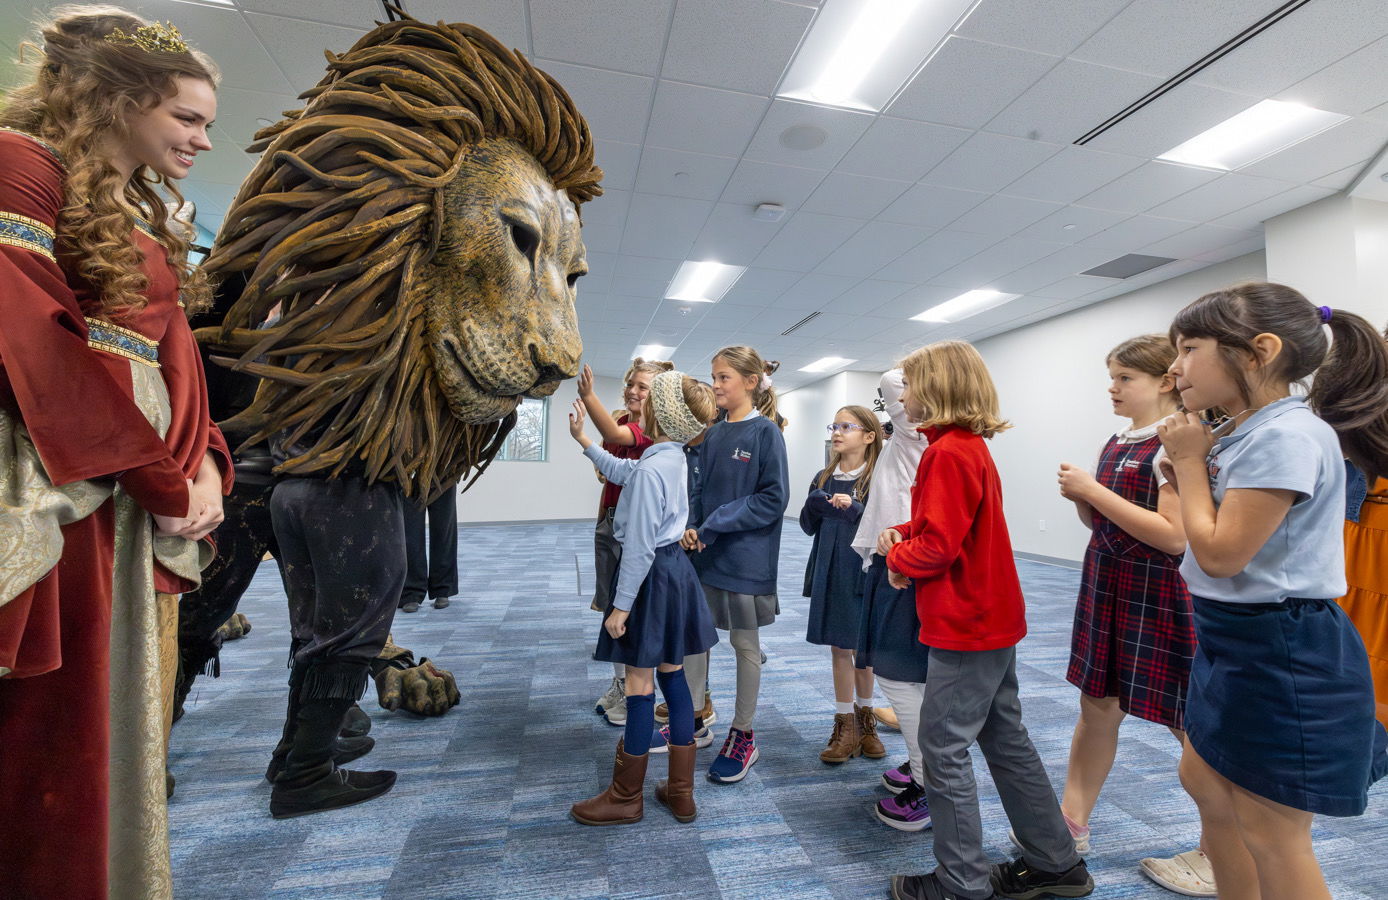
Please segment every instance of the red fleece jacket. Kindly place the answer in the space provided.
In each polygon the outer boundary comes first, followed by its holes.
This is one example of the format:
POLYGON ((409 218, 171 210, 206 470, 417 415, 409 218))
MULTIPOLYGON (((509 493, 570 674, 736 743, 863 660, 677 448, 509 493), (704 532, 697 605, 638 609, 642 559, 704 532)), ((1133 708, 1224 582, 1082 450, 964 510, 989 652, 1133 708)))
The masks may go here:
POLYGON ((888 568, 914 579, 917 611, 921 624, 919 640, 930 647, 949 650, 986 651, 1015 645, 1026 635, 1025 608, 1003 510, 1000 478, 983 438, 957 426, 922 428, 930 443, 919 464, 912 495, 911 522, 896 527, 904 539, 892 547, 887 557, 888 568))

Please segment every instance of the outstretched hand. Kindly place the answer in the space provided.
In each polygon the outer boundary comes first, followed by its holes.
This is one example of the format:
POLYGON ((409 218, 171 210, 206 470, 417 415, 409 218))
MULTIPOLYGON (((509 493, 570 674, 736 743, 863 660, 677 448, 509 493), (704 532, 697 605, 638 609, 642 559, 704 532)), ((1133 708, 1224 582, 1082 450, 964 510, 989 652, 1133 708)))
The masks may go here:
POLYGON ((584 424, 586 417, 586 410, 581 400, 574 400, 568 416, 568 422, 570 435, 585 448, 592 442, 584 434, 584 424))
POLYGON ((578 395, 580 399, 587 399, 595 395, 594 386, 594 375, 590 366, 585 363, 577 380, 578 395))

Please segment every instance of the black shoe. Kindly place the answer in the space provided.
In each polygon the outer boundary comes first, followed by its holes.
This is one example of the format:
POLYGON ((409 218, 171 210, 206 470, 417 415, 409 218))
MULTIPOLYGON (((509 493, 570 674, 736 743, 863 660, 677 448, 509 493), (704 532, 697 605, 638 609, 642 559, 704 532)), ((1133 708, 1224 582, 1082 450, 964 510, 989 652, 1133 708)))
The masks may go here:
POLYGON ((447 608, 450 604, 452 598, 446 597, 436 597, 432 600, 434 609, 442 609, 447 608))
MULTIPOLYGON (((891 876, 891 900, 967 900, 947 889, 938 879, 934 872, 926 875, 901 875, 891 876)), ((995 893, 990 900, 995 900, 995 893)))
POLYGON ((294 817, 341 808, 370 800, 389 791, 396 781, 396 772, 387 770, 358 772, 335 768, 330 774, 305 786, 292 788, 280 783, 275 784, 271 797, 270 806, 272 817, 279 819, 294 817))
POLYGON ((400 611, 407 613, 414 613, 418 611, 421 605, 419 600, 412 599, 401 603, 399 607, 400 611))
POLYGON ((165 774, 166 799, 171 798, 175 792, 176 782, 176 778, 166 766, 165 774))
MULTIPOLYGON (((332 755, 333 764, 340 766, 365 756, 374 748, 374 739, 365 735, 354 737, 338 737, 332 755)), ((285 756, 276 754, 272 758, 265 773, 265 779, 273 784, 283 767, 285 756)))
POLYGON ((366 735, 371 731, 372 721, 369 716, 362 710, 358 704, 353 704, 346 712, 339 733, 340 737, 361 737, 366 735))
POLYGON ((994 864, 989 878, 997 894, 1010 900, 1031 900, 1049 895, 1068 898, 1088 896, 1094 889, 1094 882, 1083 859, 1064 873, 1053 873, 1034 869, 1020 857, 1006 864, 994 864))

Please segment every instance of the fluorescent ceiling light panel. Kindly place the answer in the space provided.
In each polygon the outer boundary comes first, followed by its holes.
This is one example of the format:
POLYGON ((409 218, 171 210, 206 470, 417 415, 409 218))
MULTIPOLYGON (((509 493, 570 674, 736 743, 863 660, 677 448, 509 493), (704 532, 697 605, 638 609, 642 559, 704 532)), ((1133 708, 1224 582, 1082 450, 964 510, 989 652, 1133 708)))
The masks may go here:
POLYGON ((812 373, 822 373, 842 368, 857 361, 835 356, 829 356, 820 359, 806 366, 800 368, 798 371, 812 373))
POLYGON ((676 348, 657 344, 638 345, 633 352, 632 359, 641 358, 645 360, 669 360, 674 352, 676 348))
POLYGON ((1264 100, 1157 157, 1161 160, 1181 164, 1225 171, 1238 169, 1268 157, 1339 124, 1350 117, 1284 101, 1264 100))
POLYGON ((731 288, 745 271, 745 267, 726 265, 713 261, 684 261, 664 294, 667 299, 690 302, 716 302, 731 288))
POLYGON ((912 320, 940 324, 956 322, 996 307, 1016 299, 1023 295, 1004 293, 987 289, 979 289, 969 291, 912 317, 912 320))
POLYGON ((824 105, 878 112, 923 65, 977 0, 825 0, 783 80, 778 96, 824 105))

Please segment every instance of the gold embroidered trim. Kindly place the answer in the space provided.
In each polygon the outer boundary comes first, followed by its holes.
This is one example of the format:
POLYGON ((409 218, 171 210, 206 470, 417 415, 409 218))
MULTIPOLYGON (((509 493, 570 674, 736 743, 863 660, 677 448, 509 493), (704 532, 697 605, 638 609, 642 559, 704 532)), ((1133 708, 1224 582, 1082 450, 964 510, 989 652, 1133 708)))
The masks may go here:
POLYGON ((114 354, 146 366, 157 369, 161 367, 159 363, 146 358, 135 352, 130 351, 118 345, 93 339, 88 340, 89 347, 114 354))
POLYGON ((31 140, 38 144, 50 154, 60 165, 66 168, 65 163, 61 154, 56 147, 41 139, 33 135, 23 131, 5 126, 0 126, 0 132, 6 132, 22 136, 31 140))
POLYGON ((6 211, 0 211, 0 243, 35 252, 56 263, 54 254, 55 234, 53 229, 44 223, 26 216, 6 211))
POLYGON ((149 367, 159 368, 158 355, 158 344, 135 331, 102 320, 86 317, 90 333, 88 343, 90 347, 114 354, 149 367))

